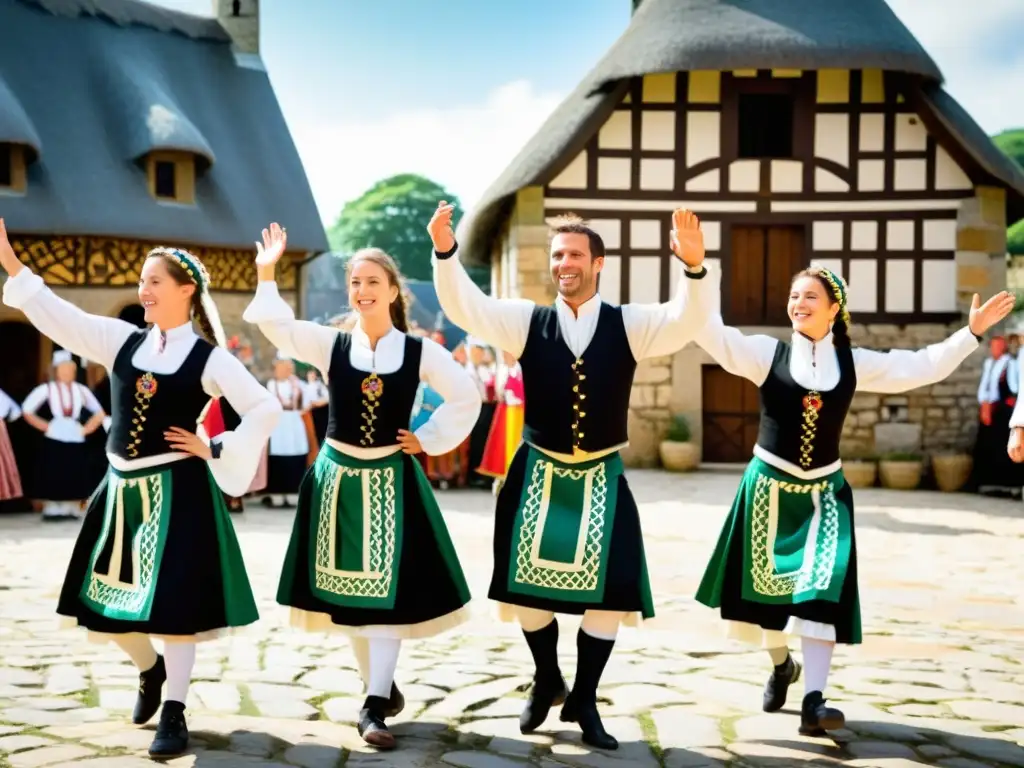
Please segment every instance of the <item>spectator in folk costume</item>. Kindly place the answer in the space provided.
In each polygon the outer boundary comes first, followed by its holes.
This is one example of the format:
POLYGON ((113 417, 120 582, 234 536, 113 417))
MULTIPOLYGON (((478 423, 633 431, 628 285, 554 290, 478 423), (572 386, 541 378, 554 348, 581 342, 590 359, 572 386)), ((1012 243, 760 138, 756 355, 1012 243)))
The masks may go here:
MULTIPOLYGON (((115 642, 141 671, 132 722, 140 725, 161 714, 148 754, 165 759, 183 754, 190 742, 184 706, 196 657, 196 644, 257 620, 258 614, 231 519, 224 505, 222 491, 240 495, 251 481, 259 450, 271 433, 282 407, 223 346, 224 338, 206 269, 194 255, 180 249, 160 247, 147 254, 139 280, 139 298, 151 327, 146 331, 119 319, 91 315, 55 295, 39 276, 20 263, 8 241, 0 219, 0 266, 12 276, 3 287, 3 303, 22 311, 37 329, 68 349, 103 365, 111 374, 111 424, 106 447, 109 465, 106 477, 92 495, 67 570, 56 610, 67 622, 87 629, 90 641, 115 642), (195 433, 210 399, 223 395, 242 416, 239 428, 206 442, 195 433), (151 639, 163 640, 164 655, 157 654, 151 639)), ((57 395, 50 397, 52 410, 64 419, 71 437, 80 393, 71 407, 57 395)), ((69 462, 50 469, 53 481, 72 469, 69 462)))
POLYGON ((308 465, 310 446, 306 424, 303 418, 304 404, 304 392, 302 383, 295 374, 293 360, 279 351, 274 363, 274 377, 267 382, 267 388, 282 405, 283 411, 281 418, 270 438, 268 462, 268 478, 264 493, 268 495, 264 502, 269 507, 285 508, 296 504, 299 487, 308 465))
POLYGON ((329 396, 327 387, 322 378, 320 372, 313 367, 309 367, 306 372, 306 380, 303 385, 305 401, 312 420, 315 438, 315 446, 317 450, 323 443, 327 432, 329 413, 329 396))
POLYGON ((499 370, 496 380, 497 404, 484 452, 483 460, 477 470, 480 473, 494 478, 494 492, 498 493, 505 478, 513 457, 521 442, 524 422, 525 393, 521 367, 513 355, 502 351, 503 365, 499 370))
POLYGON ((78 519, 83 501, 91 495, 95 487, 88 437, 103 426, 105 413, 94 395, 82 384, 77 382, 78 366, 69 350, 55 351, 52 359, 53 375, 51 380, 35 388, 24 401, 21 408, 25 421, 44 435, 41 448, 37 455, 36 472, 29 490, 31 497, 43 502, 42 520, 78 519))
POLYGON ((979 425, 973 458, 972 485, 980 494, 1018 494, 1021 490, 1022 472, 1010 459, 1005 448, 1009 438, 1011 416, 1018 396, 1020 375, 1018 362, 1009 352, 1006 337, 999 335, 991 338, 989 344, 990 354, 984 362, 978 390, 979 414, 979 425))
POLYGON ((0 389, 0 502, 10 501, 22 497, 23 492, 20 475, 6 424, 15 421, 21 417, 21 410, 16 402, 7 395, 4 391, 0 389))

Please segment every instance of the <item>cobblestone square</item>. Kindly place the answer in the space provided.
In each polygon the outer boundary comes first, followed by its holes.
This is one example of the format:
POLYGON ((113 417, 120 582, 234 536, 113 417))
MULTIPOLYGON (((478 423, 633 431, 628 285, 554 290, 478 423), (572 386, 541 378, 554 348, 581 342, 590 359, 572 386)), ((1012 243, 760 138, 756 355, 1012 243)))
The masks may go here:
MULTIPOLYGON (((511 768, 515 766, 648 766, 655 767, 846 765, 876 768, 1024 766, 1024 504, 961 494, 867 490, 855 492, 865 642, 861 647, 838 647, 827 694, 847 715, 848 729, 827 740, 796 735, 802 682, 794 686, 785 712, 767 716, 760 711, 761 690, 771 666, 766 653, 725 640, 717 616, 692 598, 740 476, 732 471, 680 475, 637 469, 627 475, 639 502, 658 617, 641 629, 623 629, 599 691, 605 725, 622 743, 618 752, 600 752, 581 746, 576 726, 559 723, 556 708, 538 734, 520 736, 517 721, 533 667, 518 628, 496 622, 486 596, 491 560, 492 496, 483 491, 451 491, 438 494, 473 590, 474 621, 438 638, 404 643, 396 678, 409 704, 393 722, 399 749, 379 754, 359 739, 354 724, 362 698, 355 663, 344 636, 309 636, 290 629, 273 598, 293 514, 254 507, 234 519, 263 616, 257 625, 235 636, 200 646, 188 707, 191 753, 168 763, 176 768, 224 766, 511 768)), ((154 724, 139 729, 129 723, 138 673, 115 646, 90 644, 80 630, 60 630, 53 608, 78 524, 44 524, 34 516, 0 516, 0 768, 130 768, 152 764, 146 754, 154 724)), ((571 684, 578 620, 561 618, 560 649, 563 668, 571 684)))

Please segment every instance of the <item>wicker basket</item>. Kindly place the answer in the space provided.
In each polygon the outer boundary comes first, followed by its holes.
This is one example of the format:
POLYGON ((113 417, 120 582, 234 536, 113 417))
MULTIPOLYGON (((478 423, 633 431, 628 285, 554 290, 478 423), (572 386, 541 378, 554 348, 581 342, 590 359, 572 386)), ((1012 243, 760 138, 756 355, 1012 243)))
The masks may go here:
POLYGON ((891 489, 909 490, 916 489, 920 483, 923 467, 922 462, 918 460, 882 460, 879 465, 879 472, 882 486, 891 489))
POLYGON ((970 455, 962 454, 949 454, 932 456, 932 466, 937 486, 942 492, 956 492, 963 488, 970 476, 973 466, 973 460, 970 455))
POLYGON ((845 460, 842 465, 844 477, 849 485, 854 488, 865 488, 872 487, 876 484, 878 466, 875 461, 861 460, 845 460))

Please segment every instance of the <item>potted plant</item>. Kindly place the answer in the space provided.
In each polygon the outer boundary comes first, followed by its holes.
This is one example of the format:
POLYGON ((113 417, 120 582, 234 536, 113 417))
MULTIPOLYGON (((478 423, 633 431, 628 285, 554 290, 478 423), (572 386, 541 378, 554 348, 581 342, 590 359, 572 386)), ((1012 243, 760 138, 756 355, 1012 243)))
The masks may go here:
POLYGON ((877 457, 865 449, 847 451, 842 459, 842 467, 844 476, 848 484, 853 488, 863 488, 872 487, 876 484, 878 469, 877 457))
POLYGON ((923 468, 923 457, 915 452, 893 452, 882 456, 879 466, 879 472, 882 485, 886 488, 908 490, 917 488, 921 479, 923 468))
POLYGON ((662 464, 668 470, 680 472, 691 471, 699 465, 699 453, 698 446, 691 441, 692 434, 687 419, 682 414, 677 414, 673 418, 665 438, 659 445, 659 452, 662 464))
POLYGON ((943 492, 957 492, 968 482, 973 466, 973 459, 969 454, 949 452, 932 455, 931 462, 937 487, 943 492))

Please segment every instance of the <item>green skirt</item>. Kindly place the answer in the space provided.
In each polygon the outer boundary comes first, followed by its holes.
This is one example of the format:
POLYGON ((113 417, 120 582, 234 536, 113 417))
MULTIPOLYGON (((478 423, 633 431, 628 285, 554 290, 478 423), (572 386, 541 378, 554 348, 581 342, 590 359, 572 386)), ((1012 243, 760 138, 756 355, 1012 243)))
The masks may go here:
POLYGON ((837 642, 860 643, 861 635, 852 493, 840 470, 813 480, 802 480, 755 457, 746 469, 738 491, 696 595, 697 600, 708 607, 720 608, 724 619, 758 625, 764 629, 782 631, 792 618, 835 626, 837 642))
POLYGON ((301 486, 297 514, 278 589, 278 602, 293 608, 292 624, 313 631, 374 625, 406 626, 408 636, 428 636, 468 619, 469 590, 452 540, 431 488, 417 461, 401 452, 376 460, 358 460, 324 443, 314 465, 308 469, 301 486))

